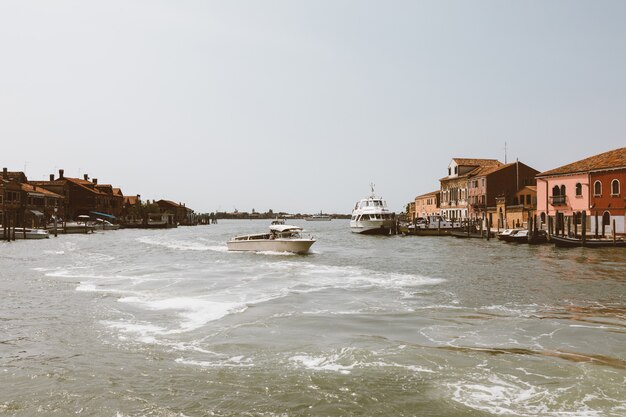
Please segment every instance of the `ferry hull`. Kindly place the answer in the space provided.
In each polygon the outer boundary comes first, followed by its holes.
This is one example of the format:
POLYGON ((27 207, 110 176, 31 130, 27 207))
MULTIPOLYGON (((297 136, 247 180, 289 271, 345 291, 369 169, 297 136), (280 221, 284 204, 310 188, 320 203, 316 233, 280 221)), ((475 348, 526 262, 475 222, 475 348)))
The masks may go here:
POLYGON ((364 234, 377 234, 386 235, 390 234, 393 229, 395 225, 395 220, 381 220, 375 221, 369 220, 371 221, 351 221, 350 224, 351 230, 353 233, 364 234))

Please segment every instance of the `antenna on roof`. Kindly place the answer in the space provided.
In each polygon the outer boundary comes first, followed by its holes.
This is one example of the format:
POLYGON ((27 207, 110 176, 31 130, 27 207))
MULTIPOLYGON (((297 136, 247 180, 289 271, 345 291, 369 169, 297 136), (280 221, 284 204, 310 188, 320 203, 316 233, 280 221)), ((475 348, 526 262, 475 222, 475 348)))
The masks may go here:
POLYGON ((504 155, 505 165, 507 162, 507 143, 505 140, 504 150, 505 154, 504 155))
POLYGON ((370 182, 371 194, 372 197, 374 197, 374 188, 375 184, 372 182, 370 182))

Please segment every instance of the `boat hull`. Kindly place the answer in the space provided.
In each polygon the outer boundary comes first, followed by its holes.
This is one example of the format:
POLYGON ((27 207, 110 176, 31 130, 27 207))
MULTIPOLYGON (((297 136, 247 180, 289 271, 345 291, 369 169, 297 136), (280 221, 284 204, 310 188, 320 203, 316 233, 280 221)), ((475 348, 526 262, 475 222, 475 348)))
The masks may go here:
POLYGON ((588 239, 583 242, 582 239, 566 237, 562 236, 554 236, 554 235, 550 237, 551 242, 555 244, 556 247, 586 247, 591 248, 614 247, 626 247, 626 241, 623 239, 618 239, 614 241, 611 239, 588 239))
POLYGON ((393 229, 395 225, 395 220, 391 219, 385 220, 377 220, 355 221, 354 220, 350 222, 351 231, 354 233, 363 234, 390 234, 393 229))
POLYGON ((251 240, 232 240, 227 242, 228 251, 240 251, 263 252, 288 252, 302 254, 307 253, 312 245, 316 242, 314 239, 255 239, 251 240))
MULTIPOLYGON (((23 228, 16 228, 14 235, 12 229, 9 233, 11 238, 20 239, 45 239, 49 238, 49 234, 47 230, 41 229, 27 229, 25 234, 23 228)), ((4 230, 0 228, 0 240, 5 239, 4 230)))

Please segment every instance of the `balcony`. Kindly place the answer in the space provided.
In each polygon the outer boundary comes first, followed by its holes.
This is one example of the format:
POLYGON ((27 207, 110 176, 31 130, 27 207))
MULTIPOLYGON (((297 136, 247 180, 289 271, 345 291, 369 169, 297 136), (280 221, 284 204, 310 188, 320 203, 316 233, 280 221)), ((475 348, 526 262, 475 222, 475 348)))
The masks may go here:
POLYGON ((561 206, 566 205, 566 196, 564 195, 558 195, 556 196, 551 196, 549 197, 550 203, 553 206, 561 206))

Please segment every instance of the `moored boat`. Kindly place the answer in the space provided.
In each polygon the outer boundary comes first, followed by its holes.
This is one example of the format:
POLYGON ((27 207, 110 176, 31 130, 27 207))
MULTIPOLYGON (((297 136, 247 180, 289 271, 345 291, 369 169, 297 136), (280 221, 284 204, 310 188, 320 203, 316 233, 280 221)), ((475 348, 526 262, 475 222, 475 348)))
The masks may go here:
POLYGON ((459 221, 446 219, 438 215, 430 215, 432 216, 421 217, 417 219, 411 224, 400 226, 399 231, 404 234, 418 236, 441 236, 448 235, 454 231, 460 231, 463 229, 461 224, 459 221))
POLYGON ((523 229, 515 228, 511 228, 513 229, 505 229, 497 235, 498 239, 504 241, 512 241, 511 237, 523 229))
MULTIPOLYGON (((28 228, 16 227, 15 229, 11 228, 8 233, 10 238, 21 239, 44 239, 49 238, 49 233, 46 229, 28 228)), ((0 225, 0 240, 5 240, 4 228, 0 225)))
POLYGON ((278 252, 288 252, 302 254, 307 253, 316 240, 310 236, 306 237, 302 235, 303 229, 297 226, 277 224, 270 226, 270 233, 236 236, 227 242, 228 251, 278 252))
POLYGON ((374 187, 371 183, 371 192, 370 196, 357 202, 352 212, 350 224, 351 231, 355 233, 366 234, 390 234, 395 226, 395 214, 388 209, 386 201, 380 197, 376 197, 374 193, 374 187))
POLYGON ((623 238, 615 239, 602 239, 588 238, 584 240, 580 238, 562 236, 550 235, 550 241, 555 244, 556 247, 586 247, 591 248, 614 247, 626 247, 626 240, 623 238))

